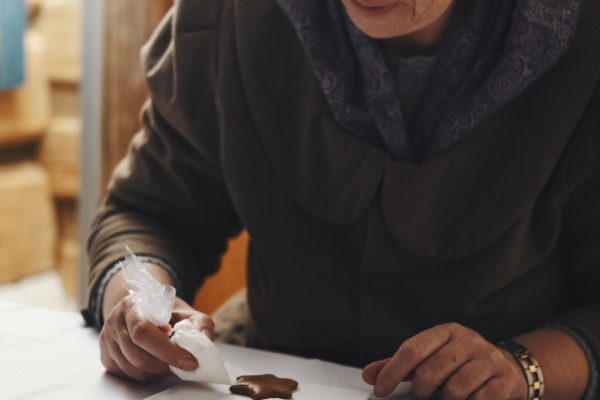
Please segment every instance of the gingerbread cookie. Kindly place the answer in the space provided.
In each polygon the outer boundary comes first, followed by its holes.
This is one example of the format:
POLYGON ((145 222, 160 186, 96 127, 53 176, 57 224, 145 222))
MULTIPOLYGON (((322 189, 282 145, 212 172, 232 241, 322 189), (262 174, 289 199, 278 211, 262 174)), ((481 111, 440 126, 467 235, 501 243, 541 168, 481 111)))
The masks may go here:
POLYGON ((299 383, 291 379, 279 378, 271 374, 264 375, 248 375, 238 377, 236 383, 230 387, 231 393, 246 396, 255 400, 259 400, 273 398, 288 399, 292 399, 292 392, 296 390, 299 383))

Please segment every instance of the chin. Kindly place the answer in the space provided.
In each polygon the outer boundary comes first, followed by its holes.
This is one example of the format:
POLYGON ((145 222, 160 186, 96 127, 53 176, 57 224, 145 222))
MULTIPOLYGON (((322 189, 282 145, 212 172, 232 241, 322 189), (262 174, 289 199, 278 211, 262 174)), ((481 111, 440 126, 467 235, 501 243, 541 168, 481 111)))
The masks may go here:
POLYGON ((387 30, 380 27, 374 26, 364 26, 356 25, 359 30, 366 35, 374 39, 379 39, 381 40, 386 39, 390 39, 400 37, 405 35, 409 33, 409 32, 394 30, 396 31, 387 30))
POLYGON ((410 15, 402 3, 398 4, 394 9, 379 15, 370 15, 358 9, 350 3, 349 6, 345 4, 353 0, 344 0, 343 2, 346 6, 346 10, 350 19, 356 27, 366 35, 376 39, 387 39, 402 36, 411 33, 414 29, 414 21, 411 20, 410 15))
POLYGON ((388 39, 403 36, 409 34, 413 31, 410 27, 401 23, 401 18, 395 17, 376 20, 365 19, 349 15, 354 25, 362 32, 366 35, 375 39, 388 39), (389 22, 385 19, 392 19, 389 22))

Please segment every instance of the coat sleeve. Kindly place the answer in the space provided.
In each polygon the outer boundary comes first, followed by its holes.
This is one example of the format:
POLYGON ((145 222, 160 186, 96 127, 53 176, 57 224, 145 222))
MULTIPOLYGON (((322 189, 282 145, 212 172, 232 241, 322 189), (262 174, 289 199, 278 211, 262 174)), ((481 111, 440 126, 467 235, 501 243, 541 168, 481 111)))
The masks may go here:
POLYGON ((600 90, 597 90, 582 120, 574 142, 571 146, 567 169, 566 182, 569 198, 564 212, 560 248, 566 270, 567 304, 564 312, 556 317, 551 323, 566 327, 581 341, 593 369, 592 373, 593 381, 589 385, 597 390, 599 386, 597 369, 600 361, 600 90))
POLYGON ((221 7, 218 1, 179 1, 165 18, 142 52, 143 64, 151 96, 143 109, 141 130, 133 139, 127 154, 113 172, 106 199, 96 215, 88 243, 88 253, 91 267, 88 291, 88 311, 92 313, 99 284, 109 268, 124 257, 124 245, 128 244, 136 253, 162 260, 171 267, 181 285, 179 296, 190 302, 205 277, 217 270, 228 239, 241 231, 241 224, 234 209, 221 172, 219 156, 219 132, 214 97, 217 66, 218 40, 218 24, 221 7), (197 12, 199 4, 203 6, 201 15, 197 12))

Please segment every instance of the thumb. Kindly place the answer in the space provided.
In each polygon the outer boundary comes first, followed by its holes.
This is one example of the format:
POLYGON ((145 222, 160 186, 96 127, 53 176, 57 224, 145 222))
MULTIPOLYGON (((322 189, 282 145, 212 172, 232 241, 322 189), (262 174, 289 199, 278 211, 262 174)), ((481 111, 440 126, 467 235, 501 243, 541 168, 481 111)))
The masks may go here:
POLYGON ((388 359, 379 360, 365 366, 362 372, 362 377, 365 382, 371 385, 374 385, 378 374, 389 361, 392 358, 386 358, 388 359))

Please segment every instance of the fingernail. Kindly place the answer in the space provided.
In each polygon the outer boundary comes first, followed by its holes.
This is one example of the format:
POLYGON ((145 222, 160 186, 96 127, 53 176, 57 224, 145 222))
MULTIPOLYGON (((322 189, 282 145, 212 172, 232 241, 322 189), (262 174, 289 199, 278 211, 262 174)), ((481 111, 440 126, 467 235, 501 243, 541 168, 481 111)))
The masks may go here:
POLYGON ((185 370, 191 370, 189 371, 196 369, 198 365, 196 359, 194 358, 188 357, 184 357, 179 360, 178 368, 185 370))

